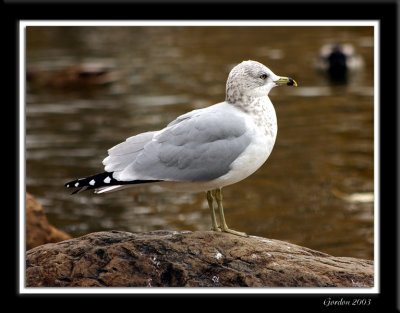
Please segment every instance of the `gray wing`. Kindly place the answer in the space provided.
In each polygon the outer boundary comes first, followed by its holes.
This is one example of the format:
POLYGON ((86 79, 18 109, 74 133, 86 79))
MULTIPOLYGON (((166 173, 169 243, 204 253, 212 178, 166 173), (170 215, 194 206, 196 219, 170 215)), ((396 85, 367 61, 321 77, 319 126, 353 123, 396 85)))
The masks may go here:
POLYGON ((110 172, 118 172, 124 170, 130 164, 135 160, 139 153, 143 151, 144 146, 151 141, 155 133, 156 132, 147 132, 135 136, 129 137, 126 141, 119 144, 115 146, 108 150, 109 156, 104 159, 103 163, 105 166, 105 171, 110 172))
POLYGON ((121 180, 145 179, 175 181, 205 181, 214 179, 227 173, 232 163, 246 148, 251 143, 251 138, 247 133, 244 119, 235 115, 227 116, 225 112, 219 111, 209 111, 196 110, 180 117, 154 136, 151 141, 146 143, 128 166, 114 174, 114 178, 121 180))

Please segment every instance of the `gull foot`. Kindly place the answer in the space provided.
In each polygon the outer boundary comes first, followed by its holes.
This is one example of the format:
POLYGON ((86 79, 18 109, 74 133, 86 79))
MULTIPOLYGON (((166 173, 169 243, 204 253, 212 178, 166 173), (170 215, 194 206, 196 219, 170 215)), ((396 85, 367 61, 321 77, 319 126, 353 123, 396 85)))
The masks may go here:
POLYGON ((246 233, 233 230, 232 230, 228 228, 224 229, 221 230, 224 232, 230 233, 235 235, 244 237, 248 237, 248 235, 246 233))

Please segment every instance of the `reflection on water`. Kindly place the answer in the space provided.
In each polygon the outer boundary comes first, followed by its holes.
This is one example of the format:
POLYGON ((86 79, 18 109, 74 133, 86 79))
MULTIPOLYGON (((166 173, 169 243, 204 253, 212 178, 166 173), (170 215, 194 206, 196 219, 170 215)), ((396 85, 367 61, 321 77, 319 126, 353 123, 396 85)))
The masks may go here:
POLYGON ((275 88, 270 94, 278 119, 278 137, 273 152, 265 165, 249 178, 237 184, 224 188, 224 201, 228 226, 255 235, 285 240, 336 255, 373 258, 373 145, 374 141, 373 72, 373 27, 39 27, 27 27, 26 64, 30 74, 26 97, 26 190, 39 198, 52 224, 75 236, 94 231, 115 229, 135 232, 159 229, 184 230, 210 230, 210 217, 204 194, 165 192, 156 186, 143 186, 103 195, 95 195, 89 192, 73 196, 63 186, 66 181, 103 171, 102 162, 108 149, 128 137, 141 132, 160 129, 179 115, 191 110, 207 106, 224 100, 226 79, 230 69, 242 60, 253 59, 265 64, 279 75, 293 77, 300 86, 296 88, 275 88), (332 41, 351 43, 364 60, 364 69, 350 78, 347 84, 332 84, 312 67, 321 46, 332 41), (364 195, 364 201, 348 201, 364 195))

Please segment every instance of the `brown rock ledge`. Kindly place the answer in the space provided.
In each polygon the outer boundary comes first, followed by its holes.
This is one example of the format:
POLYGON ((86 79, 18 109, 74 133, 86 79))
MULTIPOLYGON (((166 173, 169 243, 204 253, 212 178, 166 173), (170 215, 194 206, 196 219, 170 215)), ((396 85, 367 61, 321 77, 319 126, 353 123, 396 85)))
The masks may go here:
POLYGON ((46 244, 27 251, 26 256, 26 287, 47 286, 70 287, 74 286, 163 287, 240 287, 244 286, 255 287, 373 287, 373 261, 345 257, 335 257, 303 247, 281 241, 253 236, 244 238, 229 234, 210 231, 182 232, 158 231, 143 233, 133 233, 116 231, 94 233, 57 243, 46 244))
POLYGON ((57 242, 71 238, 71 236, 62 231, 58 230, 49 223, 45 214, 42 206, 32 194, 26 193, 26 251, 40 245, 47 243, 52 243, 57 242))

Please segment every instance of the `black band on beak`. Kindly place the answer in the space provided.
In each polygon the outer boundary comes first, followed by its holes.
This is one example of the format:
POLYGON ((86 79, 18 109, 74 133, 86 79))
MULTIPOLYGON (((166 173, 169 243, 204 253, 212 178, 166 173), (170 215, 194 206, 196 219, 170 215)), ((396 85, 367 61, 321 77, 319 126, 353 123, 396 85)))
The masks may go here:
POLYGON ((289 82, 286 84, 289 86, 293 86, 295 83, 293 79, 291 78, 289 78, 289 82))

